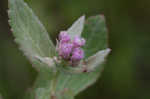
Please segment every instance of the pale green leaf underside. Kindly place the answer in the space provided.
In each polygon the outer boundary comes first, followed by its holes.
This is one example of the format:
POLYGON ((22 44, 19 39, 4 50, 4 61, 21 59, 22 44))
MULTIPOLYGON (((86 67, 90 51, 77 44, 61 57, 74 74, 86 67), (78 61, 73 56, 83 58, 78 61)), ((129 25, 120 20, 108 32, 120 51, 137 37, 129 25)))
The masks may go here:
POLYGON ((13 33, 15 37, 15 41, 19 44, 20 47, 28 58, 32 61, 32 56, 39 55, 37 56, 48 57, 53 57, 55 54, 55 48, 51 40, 50 39, 46 30, 39 20, 38 19, 34 14, 31 9, 27 6, 27 4, 22 1, 24 0, 9 0, 9 10, 8 12, 10 20, 9 20, 13 33))
MULTIPOLYGON (((24 0, 8 0, 9 6, 9 10, 8 12, 10 20, 9 20, 13 33, 14 37, 15 35, 15 40, 19 45, 20 48, 29 59, 32 63, 35 68, 39 71, 39 74, 34 86, 34 89, 30 91, 29 96, 27 93, 27 96, 24 98, 29 99, 49 99, 50 95, 51 84, 52 84, 53 73, 52 73, 50 68, 41 62, 40 63, 39 59, 35 58, 35 56, 44 57, 52 57, 56 55, 55 51, 55 47, 50 39, 46 30, 44 27, 25 2, 22 1, 24 0), (25 98, 27 97, 29 98, 25 98)), ((45 62, 45 59, 44 60, 45 62)))
POLYGON ((76 36, 81 36, 81 34, 83 30, 84 26, 85 16, 81 16, 78 20, 73 23, 73 24, 67 31, 71 38, 72 39, 76 36))
POLYGON ((104 50, 101 50, 92 56, 91 56, 86 60, 87 64, 86 62, 87 66, 87 67, 89 71, 90 72, 94 71, 94 70, 98 68, 95 68, 103 64, 105 60, 105 59, 110 52, 111 50, 108 48, 104 50))
MULTIPOLYGON (((86 45, 84 48, 86 56, 86 58, 93 55, 94 54, 100 50, 106 49, 107 47, 107 33, 106 26, 105 22, 104 17, 103 17, 99 15, 99 16, 89 18, 86 22, 84 30, 82 33, 83 37, 87 40, 86 45)), ((75 95, 77 94, 88 87, 96 81, 100 75, 103 69, 103 67, 102 65, 97 68, 96 67, 96 71, 88 73, 74 74, 72 74, 64 72, 60 72, 60 74, 58 78, 57 89, 58 92, 63 90, 66 89, 70 90, 75 95)), ((101 60, 103 61, 105 54, 102 58, 101 55, 99 58, 103 59, 101 60)), ((105 52, 109 53, 109 49, 105 52)), ((95 64, 91 64, 91 66, 93 65, 95 64)), ((72 31, 74 31, 73 29, 72 31)), ((96 61, 98 61, 97 59, 96 61)))

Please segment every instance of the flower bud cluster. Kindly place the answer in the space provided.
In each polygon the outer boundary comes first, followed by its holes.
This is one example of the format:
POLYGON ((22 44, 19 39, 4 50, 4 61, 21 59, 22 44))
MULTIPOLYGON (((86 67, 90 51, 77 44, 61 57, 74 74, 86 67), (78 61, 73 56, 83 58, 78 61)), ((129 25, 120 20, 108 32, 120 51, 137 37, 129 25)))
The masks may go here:
POLYGON ((81 59, 82 60, 84 57, 84 52, 81 47, 85 45, 85 39, 78 36, 75 36, 73 40, 71 40, 71 39, 67 32, 65 31, 61 31, 59 35, 59 39, 58 46, 57 50, 62 59, 70 61, 68 62, 71 63, 73 66, 79 63, 81 59))

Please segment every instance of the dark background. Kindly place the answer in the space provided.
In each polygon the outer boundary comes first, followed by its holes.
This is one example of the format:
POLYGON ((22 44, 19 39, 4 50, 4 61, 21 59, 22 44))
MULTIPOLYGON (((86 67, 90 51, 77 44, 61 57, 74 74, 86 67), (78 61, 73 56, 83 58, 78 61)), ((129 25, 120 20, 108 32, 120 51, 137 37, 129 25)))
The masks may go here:
MULTIPOLYGON (((109 45, 112 51, 108 58, 107 64, 105 65, 105 69, 101 77, 98 82, 79 95, 78 94, 77 99, 150 99, 150 36, 150 0, 26 0, 30 6, 34 10, 36 14, 46 27, 54 41, 54 39, 61 29, 62 30, 67 29, 78 17, 84 14, 88 17, 93 16, 99 14, 104 14, 106 18, 106 21, 109 32, 109 45)), ((0 92, 4 99, 22 99, 23 94, 25 90, 33 84, 35 78, 37 73, 31 66, 31 65, 23 55, 21 51, 19 51, 17 46, 14 41, 14 38, 10 30, 8 23, 7 9, 8 10, 7 4, 7 0, 0 0, 0 92)))

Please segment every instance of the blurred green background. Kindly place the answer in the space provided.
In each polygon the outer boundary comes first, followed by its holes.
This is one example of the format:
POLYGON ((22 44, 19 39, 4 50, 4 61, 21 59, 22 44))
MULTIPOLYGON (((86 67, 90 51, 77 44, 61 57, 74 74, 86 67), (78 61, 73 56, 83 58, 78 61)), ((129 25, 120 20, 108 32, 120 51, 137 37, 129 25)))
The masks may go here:
MULTIPOLYGON (((78 17, 84 14, 87 16, 85 17, 93 16, 99 14, 104 14, 106 18, 106 21, 109 32, 109 45, 113 52, 109 55, 108 60, 105 66, 105 69, 101 77, 96 84, 90 87, 85 91, 76 97, 78 99, 150 99, 150 36, 150 0, 26 0, 26 1, 34 11, 36 14, 46 27, 54 41, 56 37, 60 30, 64 30, 68 28, 78 17)), ((8 23, 7 9, 8 10, 7 4, 7 0, 0 0, 0 98, 1 96, 5 99, 22 99, 23 94, 27 88, 31 87, 36 77, 37 73, 26 58, 21 51, 19 51, 18 47, 14 41, 14 38, 11 32, 8 23)))

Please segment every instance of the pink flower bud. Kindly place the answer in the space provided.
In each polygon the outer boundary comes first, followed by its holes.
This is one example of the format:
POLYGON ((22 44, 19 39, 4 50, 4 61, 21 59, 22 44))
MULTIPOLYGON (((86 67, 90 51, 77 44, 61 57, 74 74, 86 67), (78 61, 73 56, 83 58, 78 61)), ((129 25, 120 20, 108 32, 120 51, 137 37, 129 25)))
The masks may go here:
POLYGON ((74 47, 80 47, 84 45, 85 45, 85 39, 78 36, 75 36, 74 41, 73 39, 73 43, 74 47))
POLYGON ((61 31, 59 35, 59 40, 62 42, 69 42, 70 40, 70 36, 68 35, 66 31, 61 31))
POLYGON ((84 57, 84 52, 80 47, 84 46, 85 44, 85 39, 80 37, 81 36, 75 36, 73 40, 72 41, 70 37, 67 33, 67 31, 61 31, 59 35, 59 41, 57 41, 57 44, 56 49, 59 54, 59 56, 63 59, 67 61, 69 61, 72 66, 77 66, 79 64, 80 60, 82 60, 84 57))
POLYGON ((75 48, 72 53, 71 61, 74 62, 79 62, 82 58, 83 60, 84 55, 84 51, 80 48, 75 48))
POLYGON ((60 43, 59 46, 58 51, 60 56, 65 59, 69 59, 70 57, 71 51, 72 53, 73 44, 69 43, 60 43))

